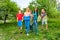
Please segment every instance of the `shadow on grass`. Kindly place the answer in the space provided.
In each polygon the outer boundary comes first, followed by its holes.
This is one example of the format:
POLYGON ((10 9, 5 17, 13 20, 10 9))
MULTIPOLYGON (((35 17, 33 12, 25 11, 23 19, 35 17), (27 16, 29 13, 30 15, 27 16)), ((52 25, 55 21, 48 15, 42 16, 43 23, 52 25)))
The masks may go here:
POLYGON ((15 26, 16 28, 17 24, 15 21, 14 23, 12 23, 0 24, 0 28, 7 28, 8 26, 8 28, 12 26, 13 28, 15 26))

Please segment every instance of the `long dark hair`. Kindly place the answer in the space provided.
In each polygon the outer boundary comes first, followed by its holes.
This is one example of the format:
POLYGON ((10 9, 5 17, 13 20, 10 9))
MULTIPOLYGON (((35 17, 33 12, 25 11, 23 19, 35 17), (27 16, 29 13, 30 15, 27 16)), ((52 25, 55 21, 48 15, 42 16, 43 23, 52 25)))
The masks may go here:
POLYGON ((37 17, 38 15, 38 8, 34 8, 34 13, 37 12, 37 17))

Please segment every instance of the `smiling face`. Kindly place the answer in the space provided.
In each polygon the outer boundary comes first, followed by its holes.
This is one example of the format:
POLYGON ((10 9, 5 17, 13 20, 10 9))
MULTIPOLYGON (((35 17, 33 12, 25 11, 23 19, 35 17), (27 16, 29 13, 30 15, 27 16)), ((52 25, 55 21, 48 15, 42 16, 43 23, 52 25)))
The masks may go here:
POLYGON ((28 8, 26 8, 26 12, 29 12, 31 10, 28 8))
POLYGON ((19 10, 19 15, 21 12, 21 10, 19 10))
POLYGON ((40 11, 43 13, 45 13, 45 10, 43 9, 40 11))
POLYGON ((37 11, 37 8, 35 8, 35 11, 37 11))

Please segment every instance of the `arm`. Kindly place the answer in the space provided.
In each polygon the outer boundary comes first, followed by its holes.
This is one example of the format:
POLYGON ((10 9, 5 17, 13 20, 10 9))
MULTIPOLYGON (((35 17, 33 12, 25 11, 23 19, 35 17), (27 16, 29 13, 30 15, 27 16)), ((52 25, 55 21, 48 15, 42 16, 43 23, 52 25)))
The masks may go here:
POLYGON ((33 18, 33 14, 29 15, 32 17, 30 18, 33 18))
POLYGON ((22 20, 24 16, 24 15, 23 13, 22 16, 22 20))
POLYGON ((17 23, 18 21, 18 16, 17 18, 17 23))
POLYGON ((45 17, 44 16, 41 12, 41 18, 45 17))

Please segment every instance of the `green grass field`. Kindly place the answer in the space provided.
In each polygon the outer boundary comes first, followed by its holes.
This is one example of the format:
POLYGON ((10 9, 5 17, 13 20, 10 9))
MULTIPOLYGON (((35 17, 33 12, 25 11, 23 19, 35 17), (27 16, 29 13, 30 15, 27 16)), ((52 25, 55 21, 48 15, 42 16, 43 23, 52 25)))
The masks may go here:
POLYGON ((49 19, 48 22, 49 29, 47 31, 44 26, 43 30, 44 29, 43 31, 41 27, 41 23, 40 21, 38 27, 39 35, 37 35, 33 32, 28 33, 30 34, 27 38, 24 25, 23 23, 23 33, 21 35, 18 30, 17 23, 16 22, 3 24, 0 24, 0 40, 60 40, 60 19, 49 19))

